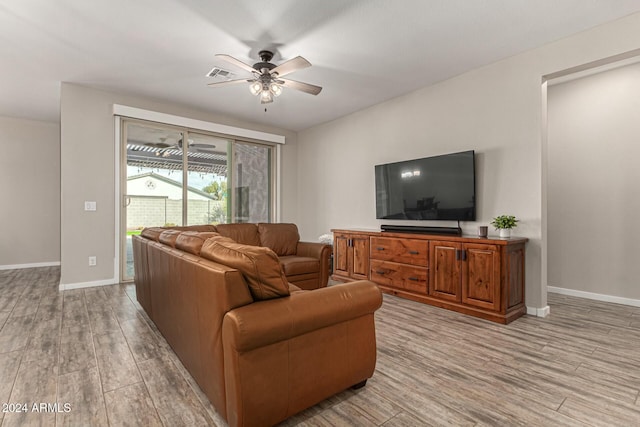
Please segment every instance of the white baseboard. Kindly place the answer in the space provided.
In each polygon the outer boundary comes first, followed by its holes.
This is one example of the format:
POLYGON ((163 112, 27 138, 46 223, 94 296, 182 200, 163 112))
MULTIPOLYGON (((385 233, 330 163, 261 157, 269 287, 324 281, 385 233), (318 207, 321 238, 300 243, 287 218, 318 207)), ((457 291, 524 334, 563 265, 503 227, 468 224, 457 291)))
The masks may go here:
POLYGON ((61 291, 91 287, 104 286, 111 285, 120 283, 114 279, 106 279, 104 280, 94 281, 88 282, 84 282, 65 284, 59 283, 59 290, 61 291))
POLYGON ((636 307, 640 307, 640 300, 622 297, 615 296, 582 291, 564 288, 548 286, 547 291, 549 292, 595 300, 599 301, 608 302, 632 306, 636 307))
POLYGON ((56 262, 52 262, 30 263, 26 264, 4 265, 0 265, 0 270, 22 269, 42 267, 59 266, 62 264, 58 261, 56 262))
POLYGON ((547 306, 541 308, 533 307, 527 307, 527 311, 525 312, 529 315, 532 315, 537 317, 541 317, 543 318, 549 315, 550 313, 550 308, 547 304, 547 306))

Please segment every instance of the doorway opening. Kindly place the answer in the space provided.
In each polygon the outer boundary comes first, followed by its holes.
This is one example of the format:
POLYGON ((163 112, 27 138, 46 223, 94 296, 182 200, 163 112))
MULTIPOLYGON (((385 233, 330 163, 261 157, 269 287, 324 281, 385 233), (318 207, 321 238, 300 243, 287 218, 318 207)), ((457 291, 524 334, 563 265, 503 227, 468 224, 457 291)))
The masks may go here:
POLYGON ((633 305, 640 303, 637 292, 635 297, 624 284, 634 263, 616 264, 629 255, 628 226, 622 226, 635 198, 625 198, 624 194, 631 194, 625 176, 633 175, 634 144, 628 134, 637 132, 630 130, 636 121, 628 117, 638 108, 622 107, 636 100, 630 92, 637 93, 639 64, 640 60, 640 49, 628 52, 544 76, 542 84, 542 191, 542 257, 543 297, 545 305, 548 291, 587 298, 633 305), (599 253, 595 248, 609 248, 599 253), (636 79, 626 79, 634 74, 636 79))

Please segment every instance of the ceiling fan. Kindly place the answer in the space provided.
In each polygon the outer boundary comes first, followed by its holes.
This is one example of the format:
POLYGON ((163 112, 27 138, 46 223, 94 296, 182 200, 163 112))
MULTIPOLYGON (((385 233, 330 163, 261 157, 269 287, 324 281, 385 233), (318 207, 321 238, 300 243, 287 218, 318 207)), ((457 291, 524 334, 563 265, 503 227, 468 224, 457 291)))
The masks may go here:
POLYGON ((245 63, 231 56, 224 54, 217 54, 216 56, 232 64, 249 72, 253 75, 253 79, 239 79, 226 81, 222 82, 210 83, 209 86, 214 87, 244 83, 250 83, 250 91, 253 95, 260 96, 261 104, 273 103, 273 99, 281 94, 283 87, 291 88, 314 95, 319 94, 323 87, 310 84, 282 78, 284 76, 298 70, 312 66, 305 58, 298 56, 283 63, 277 66, 270 62, 273 57, 273 52, 267 50, 263 50, 258 53, 261 61, 256 63, 252 66, 245 63))

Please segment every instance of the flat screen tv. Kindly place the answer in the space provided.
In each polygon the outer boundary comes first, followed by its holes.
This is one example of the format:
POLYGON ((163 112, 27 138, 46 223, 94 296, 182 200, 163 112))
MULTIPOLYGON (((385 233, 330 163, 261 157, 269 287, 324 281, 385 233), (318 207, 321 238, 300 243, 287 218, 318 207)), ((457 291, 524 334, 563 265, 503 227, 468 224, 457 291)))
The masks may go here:
POLYGON ((380 165, 375 165, 376 219, 423 220, 473 221, 476 217, 475 172, 474 150, 380 165))

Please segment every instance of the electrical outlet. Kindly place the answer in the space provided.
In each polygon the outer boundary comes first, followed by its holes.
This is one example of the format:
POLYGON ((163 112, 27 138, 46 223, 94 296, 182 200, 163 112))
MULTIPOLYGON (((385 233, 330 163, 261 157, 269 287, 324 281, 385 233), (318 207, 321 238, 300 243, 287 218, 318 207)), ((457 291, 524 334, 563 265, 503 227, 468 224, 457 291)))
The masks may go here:
POLYGON ((89 259, 89 266, 96 266, 97 264, 97 260, 96 256, 90 256, 89 259))

